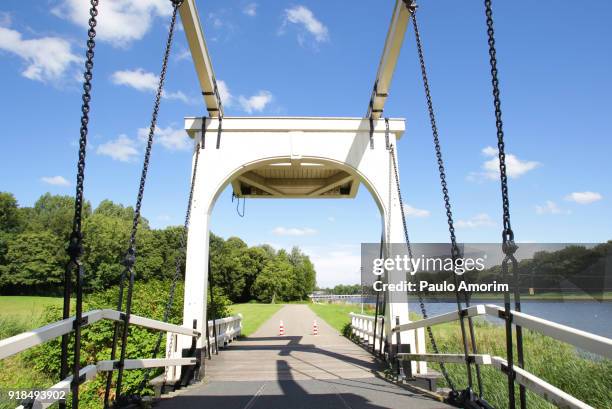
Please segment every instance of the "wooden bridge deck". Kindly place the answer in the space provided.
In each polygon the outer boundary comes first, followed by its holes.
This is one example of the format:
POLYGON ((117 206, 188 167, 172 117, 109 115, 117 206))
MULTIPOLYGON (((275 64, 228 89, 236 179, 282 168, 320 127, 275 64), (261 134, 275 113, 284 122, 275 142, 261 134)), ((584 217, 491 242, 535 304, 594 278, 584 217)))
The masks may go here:
POLYGON ((189 409, 195 408, 220 407, 224 409, 327 408, 362 409, 389 408, 446 408, 450 406, 413 393, 377 377, 378 364, 369 353, 345 338, 319 318, 306 305, 286 305, 249 337, 242 340, 234 341, 228 349, 222 351, 210 361, 206 361, 206 380, 201 384, 189 388, 161 401, 156 407, 189 409), (312 335, 312 323, 316 319, 319 326, 319 336, 312 335), (280 319, 285 323, 285 337, 278 336, 280 319))

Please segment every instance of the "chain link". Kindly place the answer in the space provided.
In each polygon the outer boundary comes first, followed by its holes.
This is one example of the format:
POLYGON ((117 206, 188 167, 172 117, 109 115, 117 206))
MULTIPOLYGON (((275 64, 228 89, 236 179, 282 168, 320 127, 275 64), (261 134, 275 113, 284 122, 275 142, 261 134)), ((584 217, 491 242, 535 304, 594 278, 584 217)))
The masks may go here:
MULTIPOLYGON (((409 258, 412 259, 413 257, 408 231, 401 190, 397 165, 394 149, 394 145, 390 145, 389 152, 391 158, 400 208, 405 239, 409 258)), ((444 363, 440 362, 439 365, 443 375, 450 388, 454 391, 457 391, 447 371, 444 363)), ((431 327, 426 327, 429 339, 435 354, 439 354, 439 350, 431 327)), ((419 290, 417 294, 421 312, 423 319, 427 319, 428 317, 425 306, 423 296, 419 290)))
MULTIPOLYGON (((511 227, 509 195, 503 126, 497 64, 497 63, 491 0, 484 0, 491 71, 491 78, 497 136, 497 140, 501 187, 503 214, 502 249, 505 255, 502 265, 503 276, 508 277, 509 263, 512 269, 515 304, 515 309, 520 312, 520 290, 518 286, 518 263, 514 255, 518 247, 514 240, 514 233, 511 227)), ((510 295, 505 292, 504 299, 506 319, 508 375, 509 407, 514 409, 515 403, 512 333, 512 326, 510 320, 510 295)), ((522 334, 522 328, 516 324, 517 344, 517 354, 518 366, 522 368, 524 364, 522 334)), ((519 386, 521 408, 526 408, 526 391, 524 385, 519 386)))
MULTIPOLYGON (((412 14, 412 18, 422 78, 430 122, 432 131, 440 181, 442 189, 444 204, 446 211, 447 221, 451 244, 451 256, 454 261, 461 257, 461 252, 457 243, 449 192, 446 178, 445 167, 442 154, 437 125, 428 78, 419 28, 415 10, 412 14)), ((460 315, 460 322, 464 347, 464 353, 466 360, 467 375, 469 387, 472 387, 472 377, 468 355, 467 335, 465 330, 464 317, 460 315)), ((472 318, 468 317, 468 323, 470 339, 473 353, 478 354, 475 339, 475 332, 472 318)), ((476 363, 476 375, 479 394, 482 395, 482 379, 480 366, 476 363)), ((459 291, 456 289, 457 304, 458 310, 462 311, 462 305, 459 296, 459 291)), ((468 293, 464 289, 463 293, 466 307, 470 306, 468 293)), ((456 274, 453 275, 456 288, 458 288, 458 279, 456 274)), ((463 275, 460 281, 464 281, 463 275)))
MULTIPOLYGON (((173 276, 168 300, 165 307, 162 321, 167 322, 169 318, 171 309, 174 302, 175 292, 178 281, 181 278, 182 268, 186 260, 187 235, 188 233, 195 186, 200 152, 200 142, 195 147, 195 155, 187 207, 184 223, 179 238, 179 253, 175 260, 175 271, 173 276)), ((161 347, 163 337, 163 333, 159 333, 151 358, 156 358, 161 347)), ((150 375, 151 369, 147 369, 139 388, 141 392, 145 387, 150 375)), ((170 336, 169 344, 166 349, 171 352, 174 337, 170 336)), ((167 369, 164 374, 164 381, 162 387, 165 385, 168 371, 167 369)))
MULTIPOLYGON (((95 41, 98 10, 98 0, 91 0, 90 5, 88 26, 89 24, 86 54, 81 111, 79 144, 75 195, 73 225, 67 249, 69 260, 64 277, 64 296, 63 319, 69 318, 70 312, 70 300, 72 285, 73 271, 76 271, 76 284, 75 333, 73 364, 73 380, 71 384, 72 394, 72 407, 78 409, 80 360, 82 313, 83 268, 79 259, 83 253, 82 216, 84 197, 84 186, 89 117, 93 74, 95 41)), ((68 372, 68 347, 70 336, 67 334, 62 337, 61 350, 61 364, 60 375, 63 380, 68 372)), ((60 407, 65 407, 65 403, 61 403, 60 407)))
POLYGON ((492 90, 494 101, 495 116, 500 173, 503 208, 503 233, 502 231, 503 242, 506 243, 514 240, 514 235, 511 226, 510 220, 509 197, 507 175, 507 170, 505 158, 505 147, 499 84, 494 33, 491 0, 485 0, 486 17, 491 73, 492 90))
POLYGON ((126 305, 122 329, 122 340, 116 388, 116 398, 118 402, 121 398, 121 392, 126 351, 133 290, 135 276, 134 267, 136 259, 136 237, 140 220, 141 210, 142 203, 152 148, 163 90, 176 22, 178 9, 183 2, 179 0, 172 0, 173 6, 173 11, 163 58, 161 71, 157 88, 144 158, 137 198, 133 218, 128 251, 127 252, 124 263, 126 267, 125 271, 129 277, 129 281, 126 300, 126 305))

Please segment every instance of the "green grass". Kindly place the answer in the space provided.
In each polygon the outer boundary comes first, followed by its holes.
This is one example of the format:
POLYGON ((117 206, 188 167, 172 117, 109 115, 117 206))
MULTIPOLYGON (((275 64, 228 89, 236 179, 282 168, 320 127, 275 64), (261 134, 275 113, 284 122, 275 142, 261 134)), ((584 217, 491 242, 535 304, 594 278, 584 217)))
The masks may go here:
POLYGON ((62 305, 62 299, 50 297, 18 296, 0 296, 0 339, 6 338, 47 324, 43 319, 43 314, 46 307, 52 305, 62 305))
POLYGON ((0 315, 21 316, 40 316, 46 307, 50 305, 62 305, 62 298, 56 297, 23 296, 0 296, 0 315))
MULTIPOLYGON (((350 312, 361 313, 361 304, 318 304, 312 303, 308 305, 312 310, 328 324, 337 330, 338 330, 341 334, 345 325, 350 322, 349 314, 350 312)), ((364 314, 369 315, 374 315, 374 310, 367 305, 364 310, 364 314)))
MULTIPOLYGON (((62 299, 49 297, 11 296, 0 296, 0 339, 12 336, 46 324, 43 320, 43 313, 45 308, 50 305, 62 305, 62 299)), ((0 361, 0 389, 44 389, 55 382, 39 372, 27 367, 20 354, 0 361)), ((17 406, 4 402, 0 402, 0 409, 17 406)))
MULTIPOLYGON (((572 346, 524 329, 525 366, 528 371, 592 406, 598 408, 612 408, 612 360, 592 360, 583 358, 572 346)), ((478 352, 497 356, 505 357, 505 328, 479 319, 474 322, 478 352)), ((482 367, 484 397, 496 408, 507 408, 507 377, 490 366, 482 367)), ((360 312, 360 305, 338 304, 311 304, 310 308, 329 324, 339 331, 350 321, 348 312, 360 312)), ((450 323, 432 327, 440 353, 462 353, 461 333, 459 323, 450 323)), ((465 388, 467 384, 465 366, 447 364, 446 367, 452 380, 458 388, 465 388)), ((554 407, 542 398, 528 391, 528 408, 533 409, 549 409, 554 407)), ((430 368, 440 371, 436 364, 429 364, 430 368)), ((428 351, 433 351, 428 339, 428 351)), ((372 310, 365 313, 373 315, 372 310)), ((419 319, 415 314, 412 319, 419 319)))
POLYGON ((249 336, 254 332, 266 321, 284 305, 280 304, 267 304, 246 303, 242 304, 234 304, 229 307, 232 314, 241 313, 243 318, 242 336, 249 336))

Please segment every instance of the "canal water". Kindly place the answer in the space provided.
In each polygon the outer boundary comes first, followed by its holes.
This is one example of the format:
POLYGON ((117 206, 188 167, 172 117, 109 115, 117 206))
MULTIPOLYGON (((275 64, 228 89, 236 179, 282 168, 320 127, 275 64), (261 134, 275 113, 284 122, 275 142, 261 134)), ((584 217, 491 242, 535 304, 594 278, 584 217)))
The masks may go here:
MULTIPOLYGON (((575 328, 610 338, 612 338, 612 302, 582 301, 525 301, 520 304, 522 312, 575 328)), ((437 302, 425 302, 427 314, 431 316, 453 311, 457 309, 456 303, 452 302, 437 302)), ((479 301, 475 300, 470 304, 494 304, 499 306, 503 306, 503 302, 490 301, 479 301)), ((420 313, 420 305, 414 301, 409 304, 410 311, 420 313)), ((502 321, 494 317, 487 317, 487 319, 494 323, 502 323, 502 321)))

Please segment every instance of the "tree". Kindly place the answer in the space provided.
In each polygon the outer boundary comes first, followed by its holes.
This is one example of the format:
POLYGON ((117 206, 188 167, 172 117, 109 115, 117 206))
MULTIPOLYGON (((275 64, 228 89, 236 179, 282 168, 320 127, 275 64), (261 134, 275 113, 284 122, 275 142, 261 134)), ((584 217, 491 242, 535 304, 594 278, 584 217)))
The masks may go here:
MULTIPOLYGON (((63 241, 67 241, 72 230, 73 219, 74 215, 74 198, 70 196, 54 195, 46 193, 37 200, 33 208, 33 213, 27 222, 28 226, 28 230, 33 231, 48 230, 63 241)), ((88 201, 83 204, 83 218, 87 218, 91 213, 91 205, 88 201)))
POLYGON ((67 258, 64 252, 63 243, 52 233, 45 231, 39 232, 25 232, 17 235, 7 243, 7 249, 5 257, 6 265, 0 266, 0 285, 4 293, 21 294, 33 294, 58 295, 62 293, 63 274, 67 258))
POLYGON ((18 231, 20 226, 20 221, 17 201, 13 195, 13 194, 5 192, 0 192, 0 231, 12 233, 18 231))
POLYGON ((294 290, 294 277, 291 264, 286 257, 281 256, 271 260, 264 266, 263 271, 257 277, 252 288, 252 296, 260 301, 265 302, 286 301, 290 300, 294 290))
MULTIPOLYGON (((121 219, 127 221, 132 222, 134 217, 134 210, 132 206, 125 206, 121 204, 117 204, 110 200, 106 199, 100 202, 92 214, 100 214, 121 219)), ((149 223, 147 219, 141 216, 139 220, 139 228, 149 228, 149 223)))

